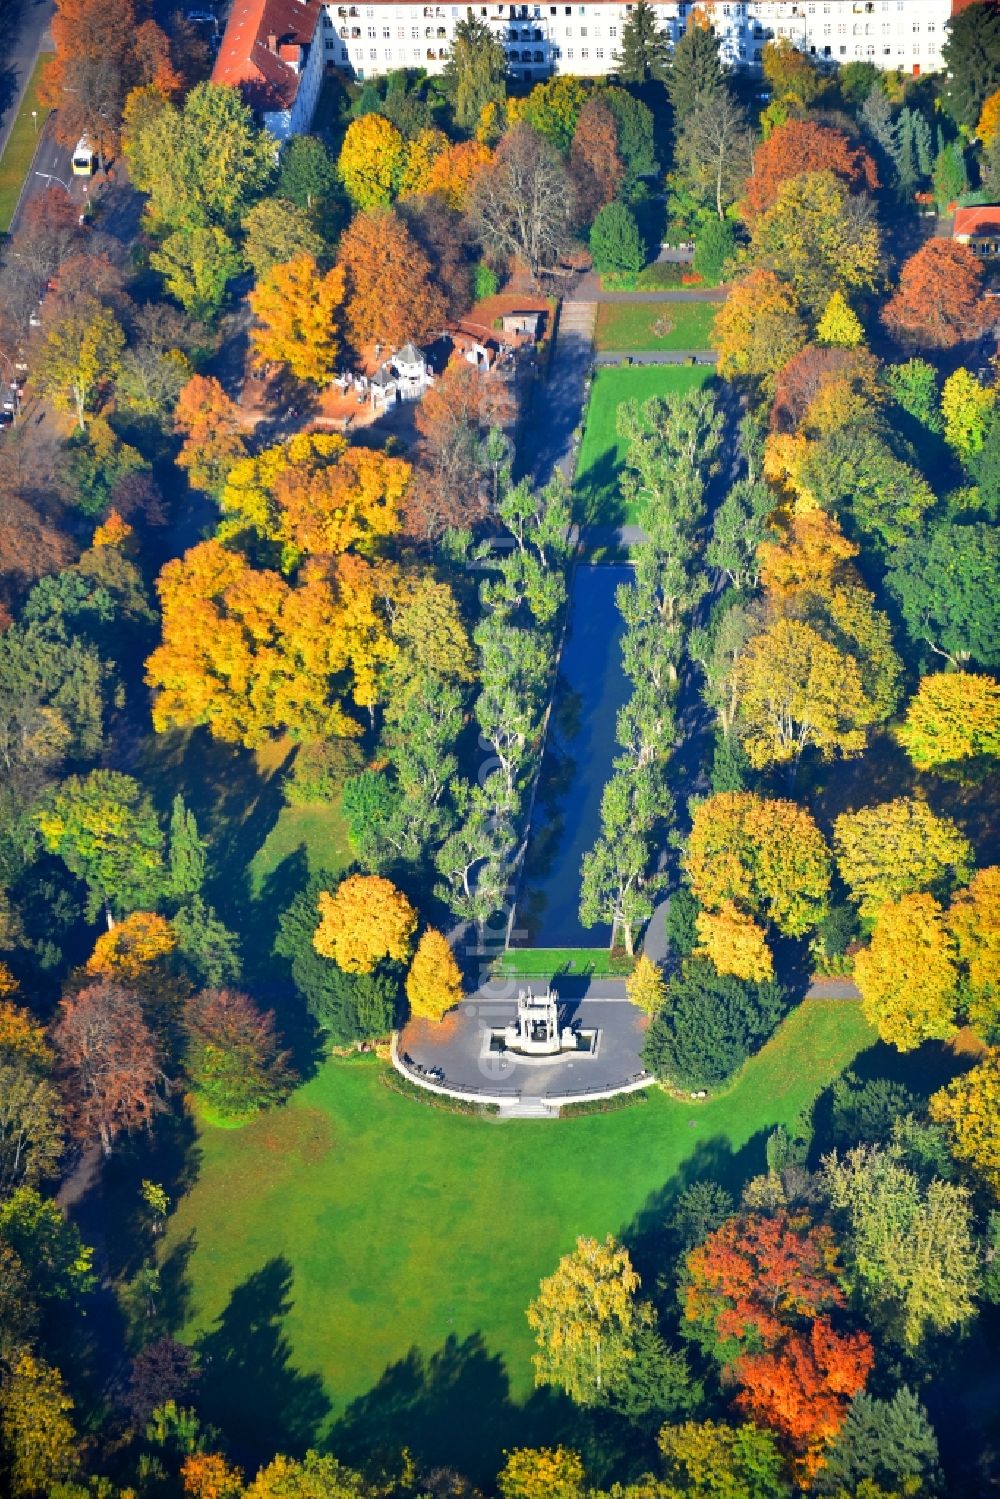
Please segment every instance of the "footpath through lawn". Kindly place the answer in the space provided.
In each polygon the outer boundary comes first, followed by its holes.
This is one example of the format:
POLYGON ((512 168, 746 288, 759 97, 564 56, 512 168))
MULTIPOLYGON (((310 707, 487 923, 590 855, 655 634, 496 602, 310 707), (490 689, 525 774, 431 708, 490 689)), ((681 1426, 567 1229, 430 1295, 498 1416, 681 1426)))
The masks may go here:
POLYGON ((449 1459, 478 1479, 496 1472, 503 1446, 549 1437, 543 1408, 552 1398, 531 1394, 531 1337, 523 1314, 541 1279, 581 1234, 641 1236, 660 1223, 676 1190, 703 1175, 734 1185, 765 1168, 764 1141, 776 1122, 788 1122, 874 1038, 855 1002, 805 1001, 726 1095, 699 1106, 660 1094, 621 1112, 543 1123, 504 1124, 447 1113, 391 1092, 376 1061, 328 1062, 284 1107, 237 1131, 201 1130, 199 1177, 171 1220, 163 1251, 164 1275, 188 1309, 182 1335, 192 1343, 202 1337, 203 1369, 199 1397, 206 1414, 254 1453, 314 1441, 326 1430, 331 1446, 345 1455, 364 1444, 408 1444, 427 1459, 449 1459))
POLYGON ((672 392, 684 392, 700 387, 712 378, 712 370, 704 366, 604 366, 596 371, 585 416, 585 429, 579 453, 574 489, 576 519, 586 526, 617 526, 641 523, 641 506, 626 506, 621 498, 620 481, 628 445, 617 431, 617 410, 622 402, 632 399, 640 401, 672 392))

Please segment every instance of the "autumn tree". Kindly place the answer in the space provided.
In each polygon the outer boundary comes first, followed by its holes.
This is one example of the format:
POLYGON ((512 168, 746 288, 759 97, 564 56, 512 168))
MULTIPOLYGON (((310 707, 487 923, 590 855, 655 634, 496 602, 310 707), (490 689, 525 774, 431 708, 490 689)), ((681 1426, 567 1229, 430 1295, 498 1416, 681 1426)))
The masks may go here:
POLYGON ((905 1163, 899 1145, 886 1149, 859 1145, 840 1159, 835 1152, 824 1159, 824 1184, 834 1208, 843 1212, 849 1221, 848 1272, 858 1283, 865 1303, 896 1341, 915 1351, 933 1331, 947 1333, 969 1322, 976 1312, 977 1260, 969 1195, 965 1188, 935 1177, 926 1186, 905 1163))
POLYGON ((74 414, 80 431, 85 430, 87 414, 118 373, 125 342, 123 330, 114 315, 93 299, 81 303, 65 313, 47 331, 35 364, 35 377, 41 389, 50 395, 56 404, 74 414))
POLYGON ((578 1453, 563 1447, 551 1448, 517 1448, 505 1453, 506 1461, 496 1480, 502 1499, 582 1499, 584 1492, 584 1466, 578 1453))
POLYGON ((639 956, 633 969, 626 981, 626 992, 629 1002, 651 1017, 662 1008, 666 998, 666 988, 661 969, 644 953, 639 956))
POLYGON ((976 1066, 931 1096, 929 1107, 931 1118, 946 1129, 952 1154, 989 1188, 996 1197, 1000 1199, 1000 1050, 993 1048, 976 1066))
POLYGON ((406 146, 403 137, 395 125, 377 113, 369 113, 351 122, 345 134, 338 162, 338 170, 348 194, 356 206, 363 211, 387 207, 400 188, 406 161, 406 146))
POLYGON ((275 265, 247 298, 258 324, 251 331, 251 343, 255 354, 261 362, 283 364, 295 378, 322 386, 330 380, 335 370, 339 351, 337 321, 344 298, 345 274, 341 267, 335 268, 322 275, 312 254, 301 254, 284 264, 275 265))
POLYGON ((91 918, 103 907, 109 928, 113 927, 113 911, 126 912, 156 901, 162 888, 165 874, 163 861, 164 837, 149 797, 134 778, 115 771, 95 770, 84 776, 69 776, 49 795, 34 817, 45 848, 62 859, 69 870, 84 882, 88 890, 88 912, 91 918))
POLYGON ((0 1201, 22 1185, 34 1186, 56 1173, 63 1144, 61 1102, 51 1080, 53 1056, 41 1029, 27 1011, 4 999, 0 1003, 0 1201))
POLYGON ((108 931, 99 936, 86 966, 87 973, 97 976, 117 977, 122 980, 135 979, 147 967, 173 951, 177 944, 177 937, 169 921, 156 913, 137 910, 125 917, 108 931))
POLYGON ((738 1362, 737 1375, 741 1388, 735 1404, 756 1420, 765 1423, 807 1456, 807 1467, 820 1465, 823 1451, 841 1428, 852 1399, 862 1391, 875 1360, 871 1340, 866 1332, 838 1333, 826 1317, 816 1317, 803 1332, 793 1332, 773 1351, 745 1354, 738 1362))
POLYGON ((921 678, 917 691, 907 706, 905 721, 896 733, 917 770, 929 771, 979 757, 1000 755, 1000 687, 993 678, 969 673, 934 673, 921 678))
POLYGON ((863 916, 874 916, 882 904, 916 892, 946 888, 950 882, 961 883, 972 864, 972 851, 968 841, 951 820, 937 815, 923 802, 906 796, 840 816, 834 821, 833 842, 838 870, 863 916))
POLYGON ((275 1028, 273 1011, 261 1012, 247 995, 238 991, 207 989, 191 997, 184 1006, 183 1025, 186 1036, 185 1064, 192 1086, 211 1111, 225 1119, 243 1119, 277 1103, 287 1094, 295 1077, 289 1066, 289 1051, 283 1050, 275 1028))
POLYGON ((824 916, 830 881, 830 856, 821 833, 809 813, 791 801, 763 798, 751 792, 714 795, 695 807, 684 862, 695 895, 706 910, 718 910, 732 902, 752 916, 761 917, 787 935, 800 936, 824 916))
POLYGON ((417 466, 402 507, 406 533, 420 541, 433 541, 449 527, 473 526, 486 515, 491 501, 497 500, 497 469, 508 460, 506 443, 491 446, 490 435, 511 424, 515 412, 507 383, 490 377, 463 360, 452 361, 418 406, 414 420, 420 439, 417 466))
POLYGON ((929 1040, 946 1040, 953 1036, 958 976, 953 942, 947 931, 941 906, 928 894, 912 893, 882 904, 875 913, 875 926, 870 945, 857 954, 853 970, 866 1018, 877 1027, 881 1039, 906 1052, 929 1040))
POLYGON ((902 265, 898 288, 882 309, 882 320, 890 333, 902 343, 928 349, 950 349, 963 342, 974 340, 985 328, 990 315, 982 295, 982 268, 969 247, 949 239, 931 238, 902 265))
POLYGON ((734 284, 715 317, 713 338, 719 354, 718 371, 726 379, 745 377, 761 380, 766 390, 776 374, 806 343, 807 335, 793 291, 770 270, 755 270, 734 284))
MULTIPOLYGON (((681 176, 685 187, 690 189, 706 207, 713 210, 720 225, 726 221, 726 213, 740 192, 750 167, 753 144, 753 137, 746 114, 728 87, 721 86, 700 99, 690 116, 684 121, 676 146, 677 171, 681 176)), ((700 250, 705 254, 705 239, 700 234, 700 250)))
POLYGON ((342 674, 350 668, 354 701, 368 707, 377 699, 377 668, 393 652, 374 572, 358 557, 339 559, 333 582, 319 569, 306 568, 294 587, 275 573, 251 568, 244 557, 215 541, 200 544, 164 567, 157 584, 163 607, 163 642, 146 661, 147 682, 157 690, 152 722, 159 733, 174 725, 204 724, 221 740, 255 746, 282 729, 303 740, 356 732, 341 703, 342 674))
POLYGON ((184 436, 176 462, 186 470, 191 485, 217 497, 233 464, 246 455, 246 445, 242 433, 239 409, 213 376, 194 375, 181 390, 174 413, 174 428, 184 436))
POLYGON ((817 171, 791 177, 778 185, 774 203, 752 223, 749 259, 756 268, 774 272, 791 285, 799 303, 818 320, 832 292, 872 291, 878 282, 881 260, 880 233, 873 209, 866 199, 852 195, 832 171, 817 171))
POLYGON ((3 1434, 12 1499, 30 1499, 53 1492, 73 1476, 80 1464, 80 1448, 71 1414, 75 1405, 67 1393, 59 1371, 29 1352, 22 1350, 0 1390, 0 1424, 3 1434))
POLYGON ((832 294, 818 323, 816 333, 817 342, 822 345, 840 348, 854 348, 864 342, 864 330, 859 318, 847 302, 842 292, 838 290, 832 294))
POLYGON ((102 981, 63 998, 52 1034, 68 1099, 70 1129, 84 1142, 97 1138, 106 1157, 110 1155, 115 1138, 142 1125, 149 1127, 161 1103, 156 1090, 161 1074, 154 1040, 144 1020, 139 1003, 130 992, 115 982, 102 981))
POLYGON ((794 104, 800 107, 813 101, 822 91, 823 79, 817 67, 787 35, 766 42, 762 54, 762 68, 765 81, 777 100, 788 105, 794 104))
POLYGON ((732 901, 725 901, 715 911, 700 911, 695 919, 699 944, 694 954, 709 957, 717 973, 749 980, 766 980, 774 977, 773 959, 764 930, 732 901))
POLYGON ((469 213, 485 246, 501 256, 518 258, 527 266, 533 282, 555 262, 568 240, 570 216, 570 197, 567 171, 557 150, 528 124, 518 123, 501 139, 490 171, 479 178, 469 203, 469 213))
POLYGON ((624 1381, 638 1331, 651 1320, 651 1308, 635 1299, 640 1283, 627 1251, 609 1235, 603 1244, 593 1238, 579 1237, 574 1252, 563 1256, 555 1273, 541 1281, 538 1296, 527 1309, 528 1323, 535 1335, 539 1350, 533 1356, 536 1386, 551 1385, 561 1389, 580 1406, 605 1405, 624 1381))
POLYGON ((709 1421, 690 1421, 679 1425, 663 1425, 657 1437, 667 1482, 673 1491, 699 1496, 725 1495, 727 1499, 777 1499, 788 1492, 785 1459, 772 1433, 749 1422, 734 1425, 709 1421))
POLYGON ((977 872, 967 887, 957 892, 947 913, 947 926, 955 944, 959 971, 959 996, 961 1008, 981 1037, 992 1044, 1000 1039, 1000 866, 990 866, 977 872))
POLYGON ((345 276, 347 325, 352 340, 359 346, 373 341, 396 349, 409 339, 422 340, 439 328, 445 314, 444 299, 433 281, 431 264, 397 214, 387 209, 358 213, 341 239, 337 264, 345 276))
POLYGON ((481 174, 492 164, 493 152, 477 141, 467 141, 448 145, 434 160, 429 169, 423 190, 438 197, 454 212, 464 213, 475 185, 481 174))
POLYGON ((941 414, 943 419, 945 439, 960 461, 968 467, 972 459, 982 450, 997 402, 997 392, 994 386, 982 384, 970 370, 960 366, 945 380, 941 393, 941 414))
POLYGON ((381 959, 388 957, 404 963, 410 956, 417 925, 416 913, 408 900, 390 881, 379 876, 353 875, 342 881, 333 894, 324 891, 319 894, 318 906, 320 919, 313 940, 316 951, 322 956, 332 958, 347 973, 370 973, 381 959))
POLYGON ((841 130, 809 119, 792 118, 777 126, 756 148, 753 158, 753 169, 747 180, 746 192, 739 206, 740 215, 750 227, 775 204, 782 184, 805 173, 831 172, 851 191, 874 190, 879 186, 875 163, 863 147, 853 145, 841 130))
POLYGON ((569 155, 569 166, 578 223, 590 224, 600 209, 615 199, 624 176, 625 168, 618 151, 616 122, 610 108, 598 96, 585 103, 577 120, 569 155))
POLYGON ((450 945, 441 932, 429 927, 422 935, 415 951, 405 986, 411 1012, 416 1017, 437 1021, 443 1019, 446 1012, 460 1002, 463 994, 461 973, 450 945))

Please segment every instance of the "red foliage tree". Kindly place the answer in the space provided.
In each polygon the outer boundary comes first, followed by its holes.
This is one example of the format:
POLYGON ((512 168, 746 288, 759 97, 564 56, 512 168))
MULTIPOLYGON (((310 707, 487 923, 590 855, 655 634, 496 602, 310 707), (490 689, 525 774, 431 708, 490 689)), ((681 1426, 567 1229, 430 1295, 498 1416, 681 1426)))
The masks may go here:
POLYGON ((789 360, 777 377, 770 420, 771 430, 785 433, 797 430, 808 408, 827 378, 842 371, 851 361, 851 351, 837 348, 823 348, 808 344, 789 360))
POLYGON ((70 1130, 82 1141, 98 1139, 106 1156, 110 1154, 115 1137, 142 1124, 149 1125, 161 1104, 156 1090, 160 1074, 156 1045, 135 996, 119 984, 103 981, 62 999, 53 1035, 67 1098, 70 1130))
POLYGON ((242 1117, 277 1101, 287 1092, 294 1076, 288 1065, 289 1053, 282 1049, 274 1024, 274 1011, 260 1012, 247 994, 232 990, 206 990, 192 997, 184 1007, 184 1026, 188 1036, 187 1063, 192 1082, 209 1104, 225 1117, 242 1117))
POLYGON ((773 205, 783 182, 802 173, 829 170, 852 189, 875 188, 879 185, 875 163, 864 148, 854 146, 842 131, 807 120, 791 119, 776 128, 757 148, 754 154, 753 167, 740 208, 742 218, 750 226, 773 205))
POLYGON ((827 1443, 835 1436, 843 1422, 848 1404, 864 1387, 875 1357, 867 1333, 837 1334, 826 1317, 815 1318, 805 1333, 790 1332, 776 1351, 740 1357, 733 1369, 742 1388, 735 1403, 755 1420, 771 1427, 800 1452, 827 1443))
POLYGON ((902 267, 898 289, 882 311, 882 321, 892 335, 902 343, 930 349, 949 349, 964 341, 974 339, 990 325, 992 315, 982 295, 982 273, 980 264, 969 247, 950 240, 936 238, 930 240, 911 256, 902 267))
POLYGON ((512 397, 506 383, 460 360, 454 360, 417 408, 415 422, 421 439, 416 468, 403 505, 404 530, 417 541, 429 541, 442 534, 450 526, 475 525, 486 513, 490 499, 482 440, 491 427, 504 425, 513 415, 512 397))
POLYGON ((730 1218, 689 1256, 685 1316, 713 1334, 718 1346, 730 1348, 748 1339, 771 1348, 785 1335, 790 1318, 810 1316, 844 1304, 844 1294, 838 1282, 837 1247, 832 1231, 826 1226, 812 1227, 807 1218, 782 1212, 770 1217, 751 1216, 730 1218))

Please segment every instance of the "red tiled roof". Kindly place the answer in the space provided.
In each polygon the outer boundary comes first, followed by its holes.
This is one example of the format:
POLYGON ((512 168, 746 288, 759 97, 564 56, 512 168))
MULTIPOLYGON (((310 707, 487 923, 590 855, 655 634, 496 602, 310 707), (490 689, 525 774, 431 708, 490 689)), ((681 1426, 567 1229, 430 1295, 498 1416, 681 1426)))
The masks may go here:
POLYGON ((990 234, 1000 234, 1000 205, 959 207, 955 212, 953 226, 953 237, 990 234))
POLYGON ((298 57, 297 46, 312 43, 322 8, 321 0, 234 0, 212 75, 213 82, 240 87, 248 104, 256 110, 272 111, 290 108, 297 94, 300 75, 289 59, 298 57), (273 36, 281 56, 269 49, 268 38, 273 36))

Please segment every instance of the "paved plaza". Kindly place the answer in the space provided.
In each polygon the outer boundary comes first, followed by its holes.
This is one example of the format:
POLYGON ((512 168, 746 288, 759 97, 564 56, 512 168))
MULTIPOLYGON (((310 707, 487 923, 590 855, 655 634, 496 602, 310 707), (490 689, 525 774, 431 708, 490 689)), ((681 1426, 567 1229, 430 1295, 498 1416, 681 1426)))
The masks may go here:
POLYGON ((493 999, 479 992, 448 1015, 441 1026, 411 1021, 399 1036, 398 1051, 400 1060, 417 1081, 424 1079, 461 1091, 541 1100, 621 1089, 644 1075, 641 1054, 646 1019, 635 1007, 614 995, 559 1001, 559 1020, 562 1027, 598 1032, 595 1054, 577 1052, 549 1058, 525 1057, 490 1050, 490 1035, 514 1021, 517 997, 493 999))

